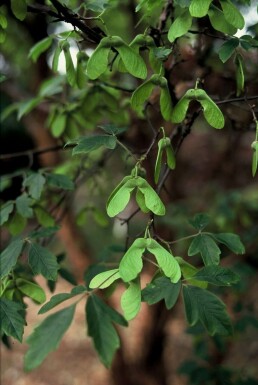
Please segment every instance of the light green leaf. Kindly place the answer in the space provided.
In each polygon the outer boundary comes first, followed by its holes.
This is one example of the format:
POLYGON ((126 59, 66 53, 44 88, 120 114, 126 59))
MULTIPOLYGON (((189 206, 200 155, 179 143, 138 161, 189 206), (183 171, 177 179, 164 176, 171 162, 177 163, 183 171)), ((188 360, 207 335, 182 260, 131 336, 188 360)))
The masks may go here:
POLYGON ((87 74, 89 78, 93 80, 96 79, 106 71, 108 67, 108 59, 110 51, 110 45, 109 47, 103 46, 103 38, 102 40, 98 46, 90 57, 88 62, 87 65, 87 74))
POLYGON ((154 180, 157 185, 158 182, 161 169, 162 159, 163 151, 165 147, 165 139, 163 138, 159 140, 158 145, 158 151, 155 165, 154 176, 154 180))
POLYGON ((107 201, 107 206, 108 206, 110 202, 119 190, 127 181, 132 179, 132 178, 131 174, 130 176, 127 176, 123 178, 121 182, 117 185, 110 195, 107 201))
POLYGON ((170 121, 171 120, 172 112, 172 102, 168 87, 167 85, 161 88, 160 100, 160 103, 161 113, 163 117, 166 121, 170 121))
POLYGON ((199 234, 192 241, 188 250, 188 255, 191 256, 195 255, 199 253, 200 253, 204 263, 206 266, 211 265, 218 265, 220 261, 220 254, 221 252, 219 248, 213 239, 210 235, 203 234, 199 234))
POLYGON ((33 282, 26 280, 22 278, 18 278, 15 280, 15 284, 16 286, 22 293, 31 298, 38 303, 41 304, 46 301, 46 296, 44 290, 38 285, 33 282))
POLYGON ((223 286, 229 286, 238 282, 240 278, 238 275, 231 270, 230 269, 219 266, 206 266, 198 271, 194 276, 195 279, 208 282, 214 285, 223 286))
POLYGON ((154 255, 157 261, 159 266, 166 276, 170 279, 172 283, 176 283, 180 280, 181 276, 181 270, 179 265, 177 261, 171 253, 170 253, 164 248, 156 241, 153 239, 151 239, 150 245, 147 246, 148 251, 154 255))
POLYGON ((181 122, 185 119, 186 115, 189 105, 190 101, 194 98, 194 90, 188 90, 185 94, 179 101, 174 108, 172 112, 172 122, 176 123, 180 123, 181 122))
POLYGON ((57 279, 57 272, 59 268, 55 255, 53 254, 47 249, 37 244, 33 243, 32 243, 29 250, 28 262, 31 267, 34 274, 41 274, 46 278, 49 280, 54 281, 57 279))
POLYGON ((143 238, 137 238, 133 243, 124 255, 119 265, 119 272, 122 280, 125 282, 133 281, 138 275, 141 271, 143 267, 142 256, 146 247, 146 240, 143 238))
POLYGON ((12 212, 14 207, 14 203, 10 201, 8 201, 3 205, 1 206, 0 215, 0 226, 1 226, 6 222, 7 222, 9 217, 12 212))
POLYGON ((224 15, 227 22, 234 26, 235 28, 239 29, 243 29, 245 25, 245 21, 243 16, 242 14, 234 4, 229 0, 220 0, 220 2, 222 9, 224 15))
POLYGON ((189 11, 192 17, 195 17, 200 18, 206 16, 208 12, 212 0, 202 0, 200 3, 200 0, 192 0, 189 9, 189 11))
POLYGON ((116 46, 117 51, 118 51, 124 65, 127 71, 132 75, 138 78, 145 79, 147 76, 147 68, 144 61, 140 55, 140 54, 136 53, 132 48, 128 46, 125 43, 120 46, 116 46))
POLYGON ((52 43, 53 38, 50 36, 49 36, 38 42, 30 49, 28 57, 31 58, 34 63, 37 61, 38 57, 50 47, 52 43))
POLYGON ((18 103, 18 112, 17 119, 19 120, 33 110, 36 106, 40 104, 42 100, 42 97, 37 97, 18 103))
POLYGON ((138 279, 137 282, 133 281, 129 283, 129 286, 123 294, 121 298, 121 307, 123 311, 125 319, 129 321, 136 317, 140 310, 141 306, 141 289, 140 284, 138 279))
POLYGON ((143 213, 148 213, 150 211, 147 207, 145 203, 145 198, 143 193, 138 189, 137 188, 136 195, 136 201, 140 209, 143 213))
POLYGON ((111 217, 113 217, 120 213, 127 205, 130 199, 131 193, 134 189, 135 187, 136 186, 132 185, 132 179, 129 179, 126 183, 121 186, 114 195, 112 193, 112 198, 108 200, 107 207, 107 214, 111 217))
POLYGON ((176 159, 174 151, 172 146, 170 142, 170 145, 167 145, 165 149, 166 153, 167 161, 167 165, 171 170, 175 169, 176 165, 176 159))
POLYGON ((39 200, 44 186, 46 181, 45 177, 42 174, 38 173, 31 173, 23 182, 23 187, 28 187, 28 192, 31 197, 37 200, 39 200))
POLYGON ((5 15, 1 13, 0 14, 0 26, 4 29, 6 29, 8 25, 7 19, 5 15))
POLYGON ((216 7, 212 7, 209 9, 208 14, 211 24, 214 29, 224 33, 232 36, 237 32, 237 28, 235 28, 232 24, 227 21, 222 11, 216 7))
POLYGON ((11 7, 12 11, 16 18, 22 21, 26 18, 27 12, 27 5, 26 0, 11 0, 11 7))
POLYGON ((71 293, 60 293, 55 295, 51 297, 50 301, 43 305, 39 311, 38 314, 43 314, 47 312, 57 306, 61 303, 76 296, 84 293, 87 292, 87 288, 84 286, 80 285, 75 287, 71 290, 71 293))
POLYGON ((55 50, 53 57, 52 66, 52 70, 55 72, 59 71, 58 70, 59 61, 60 55, 62 51, 62 49, 60 45, 58 44, 55 50))
POLYGON ((169 310, 174 306, 178 298, 180 292, 181 286, 181 280, 176 283, 172 283, 170 279, 166 277, 160 277, 155 279, 144 288, 142 292, 142 299, 150 305, 154 304, 164 299, 166 307, 169 310))
POLYGON ((143 109, 143 105, 145 102, 150 96, 155 86, 153 83, 151 79, 150 79, 144 83, 137 88, 133 93, 131 98, 131 102, 132 108, 138 112, 139 113, 141 113, 143 109))
POLYGON ((28 350, 25 355, 24 363, 26 372, 36 368, 42 363, 49 353, 57 349, 64 334, 69 327, 72 321, 74 314, 75 309, 75 305, 70 306, 70 307, 63 309, 58 312, 51 315, 44 319, 42 323, 38 326, 37 326, 33 332, 28 338, 26 342, 30 345, 28 350))
POLYGON ((62 46, 65 58, 66 68, 66 72, 67 80, 71 87, 74 87, 76 83, 76 75, 73 62, 70 51, 70 46, 68 42, 66 41, 62 46))
POLYGON ((98 274, 90 281, 89 286, 92 289, 98 288, 100 289, 104 289, 108 287, 114 282, 118 279, 120 279, 119 269, 114 269, 106 271, 105 271, 98 274))
POLYGON ((62 174, 52 174, 48 173, 44 175, 46 176, 46 181, 49 186, 58 188, 66 190, 73 190, 74 188, 74 184, 72 180, 67 176, 62 174))
POLYGON ((97 149, 103 146, 104 146, 109 149, 114 149, 116 146, 117 141, 115 136, 107 135, 94 135, 92 136, 91 136, 80 138, 76 147, 74 147, 72 154, 74 155, 83 153, 84 154, 88 153, 97 149))
POLYGON ((55 225, 55 221, 53 217, 43 208, 41 206, 37 206, 34 208, 34 212, 38 221, 40 225, 47 228, 52 227, 55 225))
POLYGON ((16 339, 21 343, 24 331, 24 327, 26 323, 25 318, 25 307, 23 303, 17 302, 12 301, 2 297, 0 300, 0 311, 1 317, 0 321, 1 325, 1 334, 3 333, 16 339))
POLYGON ((239 44, 239 39, 237 38, 233 38, 229 40, 228 40, 224 43, 222 45, 219 50, 219 56, 220 60, 224 63, 232 56, 239 44))
POLYGON ((50 127, 52 135, 56 138, 59 138, 64 132, 66 127, 67 121, 67 114, 58 112, 58 113, 55 114, 54 118, 51 123, 51 127, 50 127))
POLYGON ((258 142, 254 142, 253 154, 252 159, 252 173, 253 177, 255 176, 257 171, 258 165, 258 142))
POLYGON ((224 233, 214 234, 213 232, 212 236, 216 241, 225 245, 234 253, 237 254, 244 254, 245 250, 245 248, 238 235, 231 233, 224 233))
POLYGON ((201 104, 203 108, 204 116, 208 123, 213 127, 217 129, 220 129, 224 127, 225 122, 224 117, 220 109, 219 108, 206 93, 204 90, 197 90, 196 93, 196 98, 201 104))
POLYGON ((113 325, 113 322, 118 323, 123 326, 127 326, 126 320, 118 313, 103 302, 102 302, 100 298, 93 294, 89 298, 86 305, 86 317, 88 328, 88 335, 93 338, 94 345, 97 352, 103 364, 107 367, 111 365, 114 355, 120 345, 119 337, 113 325))
POLYGON ((176 17, 176 18, 170 27, 168 33, 168 39, 170 42, 174 42, 177 38, 182 36, 186 34, 191 27, 192 23, 192 17, 190 14, 188 9, 186 9, 180 16, 176 17))
POLYGON ((236 78, 237 90, 236 95, 239 96, 243 92, 244 88, 245 80, 243 66, 243 59, 241 55, 239 54, 237 54, 235 59, 236 71, 236 78))
POLYGON ((199 320, 207 330, 209 334, 213 336, 213 335, 217 334, 222 335, 232 335, 232 326, 228 315, 225 309, 225 304, 216 296, 208 291, 207 290, 192 286, 183 286, 183 295, 187 320, 191 326, 195 325, 199 320))
POLYGON ((24 242, 22 239, 18 239, 13 241, 1 252, 0 257, 0 273, 1 271, 0 277, 1 279, 9 274, 12 269, 15 265, 17 261, 17 260, 21 253, 23 248, 24 242))
POLYGON ((149 184, 146 180, 140 177, 138 177, 139 184, 138 188, 142 193, 144 196, 145 200, 145 204, 147 208, 157 215, 165 215, 166 210, 164 205, 157 193, 155 191, 149 184))
POLYGON ((32 198, 28 197, 29 196, 25 193, 24 193, 16 199, 16 206, 18 213, 22 216, 26 218, 31 218, 33 215, 33 210, 30 206, 34 203, 33 202, 32 198))

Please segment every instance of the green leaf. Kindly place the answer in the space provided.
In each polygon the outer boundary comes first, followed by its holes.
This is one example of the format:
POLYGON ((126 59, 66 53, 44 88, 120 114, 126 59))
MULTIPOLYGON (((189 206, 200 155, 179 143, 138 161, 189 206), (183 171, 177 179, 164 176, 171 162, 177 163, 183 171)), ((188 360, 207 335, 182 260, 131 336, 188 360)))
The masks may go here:
POLYGON ((196 230, 201 231, 208 225, 210 221, 210 217, 206 214, 203 213, 199 213, 195 215, 193 219, 189 220, 189 222, 196 230))
POLYGON ((191 256, 200 253, 204 263, 206 266, 211 265, 218 265, 220 261, 220 254, 221 252, 219 248, 213 239, 210 235, 203 234, 199 234, 192 241, 188 250, 188 255, 191 256))
POLYGON ((113 269, 111 270, 105 271, 98 274, 90 281, 89 287, 92 289, 99 288, 99 289, 103 289, 108 287, 114 282, 118 279, 120 279, 119 269, 113 269))
POLYGON ((43 228, 39 230, 31 231, 33 232, 29 233, 29 237, 33 239, 43 238, 47 238, 53 236, 59 229, 60 231, 60 226, 52 226, 54 227, 43 228))
MULTIPOLYGON (((169 90, 167 84, 161 88, 160 101, 161 114, 165 120, 169 121, 171 120, 172 112, 172 102, 169 90)), ((164 77, 163 79, 165 79, 164 77)), ((167 81, 165 82, 167 83, 167 81)))
POLYGON ((208 282, 214 285, 223 286, 229 286, 238 282, 240 278, 238 275, 231 270, 230 269, 219 266, 206 266, 199 270, 194 276, 197 280, 204 281, 208 282))
POLYGON ((188 9, 186 9, 181 15, 176 18, 170 27, 168 33, 168 39, 171 43, 172 42, 178 38, 186 34, 191 27, 192 23, 192 18, 190 14, 188 9))
POLYGON ((189 284, 200 287, 206 289, 208 285, 209 284, 205 281, 203 282, 199 280, 191 278, 198 272, 198 269, 194 266, 184 260, 183 258, 179 257, 175 257, 178 262, 180 266, 183 277, 189 282, 189 284))
POLYGON ((181 286, 181 282, 179 281, 176 283, 172 283, 170 279, 166 277, 160 277, 155 279, 144 288, 142 292, 142 299, 150 305, 154 304, 164 299, 166 307, 169 310, 174 306, 177 301, 180 292, 181 286))
POLYGON ((86 9, 88 9, 94 12, 101 13, 106 9, 109 7, 109 1, 105 0, 90 0, 92 1, 88 1, 85 5, 86 9))
POLYGON ((45 177, 42 174, 38 173, 31 173, 23 182, 23 187, 28 187, 28 192, 31 197, 37 200, 39 200, 44 186, 46 181, 45 177))
POLYGON ((208 123, 213 127, 217 129, 220 129, 224 127, 225 122, 224 117, 220 109, 219 108, 206 93, 204 90, 197 90, 196 93, 196 98, 201 104, 203 108, 204 116, 208 123))
POLYGON ((129 176, 127 176, 123 178, 121 182, 117 185, 110 195, 107 201, 107 206, 108 206, 110 202, 122 186, 128 181, 132 179, 131 175, 129 176))
POLYGON ((6 29, 8 25, 7 19, 5 15, 1 13, 0 16, 0 26, 4 29, 6 29))
POLYGON ((36 206, 34 210, 36 217, 40 225, 44 226, 42 227, 50 228, 54 226, 55 225, 55 221, 54 219, 46 210, 39 206, 36 206))
POLYGON ((17 119, 19 120, 24 116, 33 110, 36 106, 40 104, 42 100, 42 97, 40 96, 18 103, 18 112, 17 119))
POLYGON ((24 327, 26 323, 25 318, 25 310, 24 312, 25 307, 23 303, 17 302, 12 301, 2 297, 0 300, 0 308, 1 320, 0 318, 1 326, 1 335, 3 333, 16 339, 21 343, 24 331, 24 327))
POLYGON ((209 334, 213 336, 213 335, 217 334, 222 335, 232 335, 232 326, 228 315, 225 309, 225 305, 218 297, 204 289, 192 286, 187 286, 183 285, 183 296, 185 308, 186 316, 188 322, 191 326, 195 325, 199 320, 207 330, 209 334))
POLYGON ((26 0, 11 0, 11 7, 12 11, 16 18, 22 21, 26 18, 27 12, 27 5, 26 0))
POLYGON ((52 70, 55 72, 59 71, 58 70, 59 61, 60 55, 62 51, 62 49, 60 45, 58 44, 55 50, 53 57, 52 66, 52 70))
POLYGON ((145 79, 147 76, 147 68, 144 61, 141 56, 137 53, 130 47, 124 43, 120 46, 116 46, 117 51, 118 51, 124 65, 127 71, 132 75, 138 78, 145 79))
POLYGON ((165 139, 163 138, 159 140, 158 145, 158 151, 155 165, 154 176, 154 180, 157 185, 158 182, 161 169, 162 159, 163 152, 165 145, 165 139))
POLYGON ((200 18, 206 16, 208 12, 212 0, 202 0, 200 3, 200 0, 192 0, 189 9, 189 11, 192 17, 195 17, 200 18))
POLYGON ((22 216, 17 212, 15 212, 15 213, 9 221, 7 225, 7 227, 10 232, 13 236, 17 235, 21 233, 25 227, 27 223, 27 219, 22 216))
POLYGON ((76 75, 73 62, 70 51, 70 46, 68 42, 66 41, 63 45, 63 50, 65 58, 66 68, 66 72, 67 80, 71 87, 74 87, 76 83, 76 75))
POLYGON ((258 141, 254 142, 254 145, 253 150, 254 148, 252 159, 252 173, 253 177, 254 177, 257 171, 258 165, 258 142, 256 142, 258 141))
POLYGON ((76 78, 76 82, 79 89, 84 89, 87 81, 86 70, 87 65, 88 57, 84 52, 80 52, 80 50, 77 55, 77 61, 76 78))
POLYGON ((9 217, 13 210, 14 206, 13 202, 9 201, 3 205, 1 206, 0 215, 0 226, 1 226, 6 222, 8 221, 9 217))
POLYGON ((180 280, 181 276, 181 270, 179 265, 177 261, 171 253, 170 253, 164 248, 156 241, 152 239, 151 239, 148 246, 147 247, 148 251, 154 255, 157 261, 159 266, 166 276, 170 279, 172 283, 176 283, 180 280))
POLYGON ((96 79, 107 70, 108 66, 108 59, 110 51, 110 46, 106 47, 107 46, 103 46, 104 42, 104 40, 109 38, 103 38, 99 45, 98 46, 90 57, 88 62, 87 65, 87 74, 89 78, 93 80, 96 79))
POLYGON ((236 78, 237 90, 236 95, 239 96, 243 92, 244 88, 245 79, 244 75, 243 64, 243 59, 241 55, 239 54, 237 54, 235 59, 236 71, 236 78))
POLYGON ((52 43, 53 38, 50 36, 49 36, 38 42, 30 49, 28 57, 31 58, 34 63, 37 61, 38 57, 50 47, 52 43))
POLYGON ((74 184, 72 180, 67 176, 62 174, 52 174, 48 173, 50 174, 45 174, 47 183, 49 186, 58 188, 66 190, 73 190, 74 188, 74 184))
POLYGON ((176 123, 180 123, 181 122, 185 119, 189 104, 191 100, 194 96, 194 90, 188 90, 185 94, 179 101, 174 108, 172 112, 172 122, 176 123))
POLYGON ((51 315, 44 319, 42 323, 38 326, 37 326, 33 332, 28 338, 26 342, 30 345, 28 350, 25 355, 24 363, 26 372, 36 368, 42 363, 49 353, 57 349, 64 334, 69 327, 72 321, 74 314, 75 309, 75 305, 70 306, 70 307, 63 309, 58 312, 51 315))
POLYGON ((167 160, 167 165, 171 170, 175 169, 176 165, 176 159, 174 151, 170 141, 170 138, 169 140, 170 144, 165 147, 166 154, 167 160))
POLYGON ((95 150, 103 146, 104 146, 109 149, 114 149, 116 146, 117 141, 115 136, 107 135, 95 135, 91 136, 85 137, 79 139, 76 148, 75 146, 72 153, 73 155, 80 154, 85 154, 95 150))
POLYGON ((117 323, 123 326, 127 326, 127 323, 123 317, 118 313, 103 302, 102 302, 100 298, 93 294, 89 298, 86 305, 86 316, 88 328, 88 335, 93 338, 94 345, 97 352, 103 364, 107 367, 111 365, 115 352, 119 348, 120 344, 119 338, 117 333, 113 325, 113 322, 117 323))
POLYGON ((123 311, 125 319, 129 321, 136 317, 140 310, 141 306, 141 289, 140 284, 138 279, 137 282, 135 281, 129 283, 129 287, 127 289, 123 294, 121 298, 121 307, 123 311))
POLYGON ((138 188, 142 193, 144 195, 146 207, 150 210, 155 214, 160 216, 165 215, 166 210, 164 205, 157 193, 155 191, 149 184, 146 180, 140 177, 137 177, 138 183, 138 188))
POLYGON ((148 213, 150 211, 147 207, 145 203, 145 198, 143 193, 138 189, 137 188, 136 195, 136 201, 140 209, 143 213, 148 213))
POLYGON ((24 242, 22 239, 18 239, 14 241, 13 241, 1 252, 0 257, 0 273, 1 271, 0 277, 1 279, 9 274, 12 269, 15 265, 17 261, 17 260, 21 253, 23 248, 24 242))
POLYGON ((245 252, 245 248, 238 235, 231 233, 220 233, 218 234, 212 234, 212 237, 215 238, 216 241, 225 245, 234 253, 237 254, 244 254, 245 252))
POLYGON ((76 296, 84 293, 87 292, 87 288, 84 286, 80 285, 75 287, 71 290, 71 293, 60 293, 55 295, 51 297, 50 301, 43 305, 39 311, 38 314, 43 314, 47 312, 57 306, 61 303, 76 296))
POLYGON ((215 7, 211 7, 208 12, 209 19, 211 24, 214 29, 224 33, 232 36, 237 32, 237 28, 236 28, 227 21, 225 17, 223 12, 219 9, 215 7))
POLYGON ((135 187, 136 186, 132 185, 132 179, 130 179, 118 189, 115 194, 110 194, 112 195, 111 199, 108 200, 107 207, 107 213, 110 217, 114 217, 115 216, 119 213, 124 210, 124 209, 127 205, 130 199, 131 193, 134 189, 135 187))
POLYGON ((119 271, 121 279, 125 282, 133 281, 138 275, 141 271, 143 267, 142 256, 144 252, 146 245, 146 240, 143 238, 137 238, 133 243, 124 255, 121 260, 119 266, 119 271))
POLYGON ((29 264, 31 267, 34 274, 41 274, 46 278, 50 280, 55 281, 57 278, 57 272, 59 268, 55 255, 54 255, 47 249, 37 244, 33 243, 32 243, 29 250, 29 255, 28 260, 29 264))
POLYGON ((67 121, 67 114, 63 113, 56 113, 51 123, 51 131, 52 135, 56 138, 59 138, 64 132, 66 127, 67 121))
POLYGON ((16 286, 22 293, 31 298, 38 303, 41 304, 46 301, 46 296, 44 290, 38 285, 33 282, 26 280, 22 278, 18 278, 15 280, 15 284, 16 286))
POLYGON ((136 89, 133 93, 131 98, 131 102, 132 108, 138 112, 139 113, 141 113, 143 109, 143 105, 145 102, 150 96, 155 86, 150 78, 149 80, 145 82, 136 89))
POLYGON ((25 193, 24 193, 16 199, 16 206, 18 213, 22 216, 26 218, 31 218, 33 215, 33 210, 31 207, 32 203, 33 205, 33 200, 25 193))
POLYGON ((224 63, 232 56, 239 44, 239 39, 237 38, 233 38, 223 43, 219 50, 219 56, 220 60, 224 63))
POLYGON ((242 14, 235 5, 234 6, 230 0, 220 0, 220 2, 222 9, 224 15, 227 22, 234 26, 235 28, 239 29, 243 29, 245 25, 245 21, 243 16, 242 14))

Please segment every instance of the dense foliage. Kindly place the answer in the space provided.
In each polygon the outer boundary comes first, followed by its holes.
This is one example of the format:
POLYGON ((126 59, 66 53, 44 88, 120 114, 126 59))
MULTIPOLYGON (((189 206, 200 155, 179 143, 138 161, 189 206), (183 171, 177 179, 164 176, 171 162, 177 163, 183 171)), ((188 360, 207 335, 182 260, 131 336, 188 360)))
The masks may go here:
MULTIPOLYGON (((220 288, 240 284, 241 275, 232 262, 221 265, 221 257, 245 254, 245 248, 234 225, 224 232, 219 207, 212 212, 200 213, 193 208, 186 214, 181 211, 180 218, 189 219, 189 225, 178 225, 181 230, 168 233, 166 229, 177 227, 171 215, 169 179, 181 164, 178 154, 186 138, 199 129, 208 132, 234 129, 237 124, 228 106, 244 107, 247 118, 245 125, 252 132, 251 151, 248 167, 255 181, 258 164, 257 78, 258 32, 255 24, 239 37, 237 31, 246 27, 242 7, 252 7, 254 15, 258 11, 249 1, 213 0, 142 0, 135 2, 111 0, 81 1, 68 0, 20 1, 3 2, 0 11, 1 38, 5 65, 2 70, 1 79, 3 91, 15 75, 12 70, 20 66, 25 81, 29 74, 23 69, 23 61, 28 60, 36 66, 41 60, 49 63, 48 76, 40 82, 32 97, 10 103, 2 109, 2 126, 12 124, 15 113, 21 122, 34 111, 41 110, 47 115, 45 123, 56 142, 50 148, 29 150, 1 155, 3 161, 26 156, 30 161, 2 177, 1 191, 8 193, 2 196, 1 218, 6 244, 1 253, 1 338, 7 345, 9 336, 22 342, 26 318, 26 296, 42 306, 38 314, 46 313, 63 302, 74 298, 73 304, 51 313, 37 327, 27 340, 29 347, 25 357, 25 370, 31 370, 39 366, 48 354, 57 348, 64 334, 71 324, 78 301, 85 301, 85 318, 87 330, 102 363, 109 368, 121 343, 116 325, 126 326, 140 311, 142 302, 152 305, 164 300, 164 306, 170 311, 181 297, 184 306, 186 322, 205 337, 204 330, 211 336, 231 336, 234 331, 220 288), (109 239, 109 249, 103 248, 104 258, 92 264, 79 285, 53 244, 74 195, 86 183, 87 201, 77 212, 77 224, 84 226, 95 220, 103 234, 112 229, 113 219, 119 222, 119 231, 126 232, 124 244, 109 239), (42 18, 48 27, 48 33, 36 42, 27 41, 20 54, 11 51, 10 46, 14 39, 10 31, 16 24, 21 25, 34 17, 42 18), (47 303, 44 291, 35 278, 42 274, 53 292, 59 275, 74 286, 70 293, 54 294, 47 303), (62 151, 65 155, 56 167, 35 167, 35 158, 45 152, 62 151), (120 312, 108 300, 122 284, 124 291, 120 299, 120 312), (22 181, 16 197, 7 198, 13 179, 18 177, 22 181), (141 277, 147 273, 150 280, 144 288, 141 277), (62 30, 55 28, 55 22, 64 26, 62 30), (60 68, 63 57, 65 69, 63 73, 60 68)), ((197 366, 186 365, 180 369, 189 375, 192 384, 199 383, 193 373, 197 366)), ((213 384, 214 375, 209 372, 205 382, 213 384)), ((257 213, 257 183, 253 209, 257 213)), ((227 215, 225 209, 222 216, 225 223, 227 215)), ((192 157, 203 157, 193 152, 192 157)), ((208 209, 214 202, 203 206, 208 209)))

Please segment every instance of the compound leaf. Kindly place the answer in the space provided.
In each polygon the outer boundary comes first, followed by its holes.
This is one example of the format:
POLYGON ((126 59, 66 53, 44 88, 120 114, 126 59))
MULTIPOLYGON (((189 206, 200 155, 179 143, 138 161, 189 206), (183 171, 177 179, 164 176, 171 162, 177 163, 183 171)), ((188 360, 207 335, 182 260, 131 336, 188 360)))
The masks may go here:
POLYGON ((37 326, 33 332, 28 338, 26 342, 30 345, 28 350, 25 355, 25 370, 28 371, 34 369, 40 365, 49 353, 57 349, 64 334, 69 327, 72 321, 74 314, 75 309, 75 305, 73 305, 53 314, 44 319, 42 323, 38 326, 37 326))

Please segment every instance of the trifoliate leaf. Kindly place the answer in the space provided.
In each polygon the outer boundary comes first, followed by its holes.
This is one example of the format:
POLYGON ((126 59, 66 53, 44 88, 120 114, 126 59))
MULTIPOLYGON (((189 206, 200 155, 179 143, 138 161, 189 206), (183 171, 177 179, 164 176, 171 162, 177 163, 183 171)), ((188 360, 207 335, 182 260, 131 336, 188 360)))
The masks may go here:
POLYGON ((123 311, 125 319, 129 321, 130 320, 136 317, 140 310, 141 304, 141 292, 140 283, 137 281, 133 281, 129 283, 129 286, 123 294, 121 298, 121 307, 123 311))
POLYGON ((220 261, 220 256, 221 252, 219 248, 213 239, 210 235, 203 234, 201 233, 195 237, 191 243, 189 248, 188 251, 188 255, 191 256, 195 255, 199 253, 200 253, 204 263, 206 266, 211 265, 218 265, 220 261))
POLYGON ((36 327, 32 334, 28 337, 27 342, 30 345, 28 350, 25 355, 25 370, 29 371, 39 366, 44 360, 49 353, 57 349, 59 345, 64 334, 69 327, 72 321, 74 314, 75 309, 75 305, 70 306, 70 307, 63 309, 58 312, 51 315, 44 319, 40 325, 36 327))
POLYGON ((196 214, 193 219, 189 220, 189 222, 196 230, 201 231, 208 225, 210 221, 210 217, 207 214, 203 213, 198 213, 200 214, 196 214))
POLYGON ((155 279, 144 288, 142 292, 142 300, 146 302, 150 305, 154 304, 164 299, 166 307, 169 310, 174 306, 178 298, 180 292, 181 286, 181 282, 179 281, 176 283, 172 283, 170 279, 166 277, 160 277, 155 279))
POLYGON ((114 355, 120 345, 120 341, 117 333, 112 323, 117 323, 123 326, 127 326, 126 320, 118 313, 107 305, 98 297, 93 293, 89 298, 86 305, 86 317, 88 329, 88 334, 93 340, 95 348, 103 364, 107 367, 111 365, 114 355))
POLYGON ((204 289, 192 286, 183 286, 183 294, 186 316, 188 322, 191 326, 195 325, 199 320, 207 330, 209 334, 213 336, 213 335, 217 334, 222 335, 232 335, 232 326, 228 315, 225 309, 225 304, 216 296, 212 293, 204 289))

